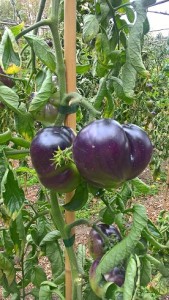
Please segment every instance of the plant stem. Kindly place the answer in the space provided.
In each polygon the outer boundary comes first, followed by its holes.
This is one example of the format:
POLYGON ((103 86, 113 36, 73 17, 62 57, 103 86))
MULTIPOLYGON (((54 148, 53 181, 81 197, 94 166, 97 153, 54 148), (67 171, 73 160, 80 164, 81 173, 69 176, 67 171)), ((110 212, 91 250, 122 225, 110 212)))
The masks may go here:
POLYGON ((68 234, 69 235, 72 229, 77 226, 82 225, 92 226, 88 220, 84 219, 77 219, 79 220, 75 220, 74 222, 67 225, 66 226, 66 230, 68 234))
MULTIPOLYGON (((70 247, 66 247, 66 250, 69 258, 71 269, 72 276, 73 290, 73 296, 72 300, 82 300, 81 289, 82 282, 82 278, 79 269, 76 256, 72 245, 68 246, 70 247)), ((58 202, 57 196, 55 191, 51 191, 50 193, 51 197, 50 196, 51 206, 51 213, 54 225, 60 232, 63 240, 70 240, 70 235, 68 235, 66 228, 67 224, 66 226, 61 210, 60 206, 58 202)))
POLYGON ((54 45, 55 49, 57 65, 57 71, 58 81, 60 92, 60 98, 61 104, 63 99, 66 92, 66 85, 65 66, 63 56, 63 54, 60 37, 59 30, 59 10, 60 0, 52 0, 52 10, 51 21, 49 25, 53 38, 54 45))
POLYGON ((11 158, 11 156, 16 155, 26 155, 24 156, 29 155, 30 152, 29 149, 17 150, 4 149, 5 153, 5 155, 9 158, 11 158))
POLYGON ((169 252, 169 247, 165 245, 159 243, 151 234, 148 230, 149 229, 144 229, 142 233, 143 237, 147 239, 150 243, 152 245, 156 248, 160 250, 167 250, 167 248, 169 252))
POLYGON ((148 254, 146 254, 146 258, 155 266, 164 277, 169 277, 169 270, 166 266, 165 268, 165 265, 158 260, 152 256, 148 254))
POLYGON ((27 28, 21 32, 16 36, 16 40, 17 40, 26 34, 35 29, 41 26, 45 26, 49 25, 51 21, 48 19, 44 19, 46 20, 42 20, 38 22, 27 28))

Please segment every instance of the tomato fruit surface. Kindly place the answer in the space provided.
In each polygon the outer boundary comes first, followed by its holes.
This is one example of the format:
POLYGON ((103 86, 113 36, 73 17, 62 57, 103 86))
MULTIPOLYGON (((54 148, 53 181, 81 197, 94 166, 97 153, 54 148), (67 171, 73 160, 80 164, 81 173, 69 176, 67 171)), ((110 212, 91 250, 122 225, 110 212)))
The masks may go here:
MULTIPOLYGON (((90 232, 89 231, 88 242, 88 246, 89 252, 93 259, 96 259, 102 256, 108 249, 106 249, 104 241, 99 232, 92 228, 90 232)), ((121 236, 120 233, 116 227, 112 225, 108 225, 103 223, 97 225, 98 227, 105 236, 109 238, 110 243, 111 247, 121 240, 121 236)))
POLYGON ((105 281, 105 283, 103 283, 103 282, 99 285, 96 280, 96 270, 99 264, 100 260, 100 258, 96 258, 98 259, 94 260, 89 270, 89 277, 90 285, 95 294, 102 299, 102 296, 104 292, 104 286, 107 282, 111 282, 116 284, 116 285, 120 287, 124 284, 125 278, 125 270, 123 266, 118 266, 113 268, 109 273, 103 274, 103 277, 105 281))
POLYGON ((30 152, 32 163, 36 171, 41 182, 46 188, 54 190, 58 192, 69 192, 74 190, 78 185, 80 181, 80 176, 78 171, 74 163, 70 162, 62 166, 55 166, 53 159, 54 154, 59 148, 63 150, 71 146, 73 141, 75 137, 74 133, 69 127, 65 126, 55 126, 51 127, 47 127, 39 131, 34 138, 31 143, 30 152))
POLYGON ((83 128, 77 135, 73 144, 73 157, 76 165, 81 175, 90 183, 97 187, 106 188, 111 188, 116 187, 125 181, 136 177, 145 169, 150 161, 152 154, 152 144, 146 132, 136 125, 130 124, 121 125, 116 121, 112 119, 100 119, 92 122, 83 128))

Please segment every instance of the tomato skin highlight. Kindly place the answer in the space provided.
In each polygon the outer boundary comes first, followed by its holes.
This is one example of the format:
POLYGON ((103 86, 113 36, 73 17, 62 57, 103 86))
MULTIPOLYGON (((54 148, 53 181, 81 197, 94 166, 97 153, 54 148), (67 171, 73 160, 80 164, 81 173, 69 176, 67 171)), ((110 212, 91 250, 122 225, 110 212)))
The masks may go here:
POLYGON ((80 181, 80 176, 75 165, 70 162, 70 163, 60 167, 54 165, 53 158, 54 153, 59 149, 63 150, 71 146, 75 136, 74 132, 70 128, 66 126, 54 126, 52 127, 47 127, 39 131, 34 138, 31 143, 30 152, 32 163, 36 171, 41 182, 46 188, 54 190, 58 192, 69 192, 74 190, 78 185, 80 181))
MULTIPOLYGON (((90 232, 89 231, 88 242, 88 246, 89 252, 93 259, 96 259, 103 256, 106 251, 105 246, 105 244, 100 234, 96 230, 92 228, 90 232)), ((111 246, 112 247, 118 242, 121 240, 121 236, 120 233, 117 228, 113 225, 109 225, 102 223, 101 223, 97 225, 100 230, 102 231, 105 236, 109 238, 111 246)))
POLYGON ((132 124, 126 125, 121 125, 116 121, 112 119, 100 119, 92 122, 83 128, 77 135, 73 144, 73 155, 75 163, 80 173, 87 181, 95 186, 103 188, 110 188, 117 187, 122 183, 139 175, 143 171, 150 161, 152 153, 152 145, 146 133, 142 129, 137 126, 132 124))

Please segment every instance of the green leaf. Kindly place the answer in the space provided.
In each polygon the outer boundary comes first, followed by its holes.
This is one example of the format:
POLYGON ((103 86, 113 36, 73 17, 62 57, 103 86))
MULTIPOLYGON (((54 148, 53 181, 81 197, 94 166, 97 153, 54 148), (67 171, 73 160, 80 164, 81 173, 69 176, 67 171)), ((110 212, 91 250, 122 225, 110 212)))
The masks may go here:
POLYGON ((13 265, 10 260, 1 253, 0 254, 0 270, 2 270, 5 275, 6 279, 8 283, 8 285, 11 285, 15 278, 15 270, 13 265))
POLYGON ((87 15, 86 16, 85 14, 84 19, 83 36, 84 42, 89 42, 94 38, 95 38, 99 31, 99 23, 95 15, 89 14, 87 15))
MULTIPOLYGON (((34 120, 31 114, 27 111, 26 106, 23 102, 20 106, 17 114, 15 114, 15 125, 18 133, 27 141, 32 141, 32 140, 34 136, 34 120)), ((19 144, 19 139, 18 142, 19 144)))
POLYGON ((124 95, 127 97, 125 98, 134 99, 135 96, 134 91, 135 86, 136 82, 136 77, 137 73, 135 69, 129 61, 126 61, 122 68, 122 77, 123 87, 124 95))
POLYGON ((79 246, 78 244, 77 256, 77 260, 79 268, 81 274, 84 274, 84 269, 86 258, 86 249, 85 245, 80 244, 79 246))
POLYGON ((11 136, 11 132, 9 128, 6 132, 0 134, 0 144, 3 144, 9 141, 10 141, 11 136))
POLYGON ((101 78, 99 82, 99 86, 96 96, 94 98, 94 106, 96 109, 100 109, 101 105, 102 106, 104 98, 107 92, 106 79, 108 78, 104 77, 106 78, 101 78))
POLYGON ((135 284, 137 273, 137 265, 135 260, 133 256, 134 255, 131 255, 129 260, 127 266, 125 274, 125 278, 123 290, 123 296, 125 300, 131 300, 133 299, 133 295, 135 290, 135 284))
POLYGON ((131 64, 135 69, 138 73, 144 77, 147 77, 150 73, 146 70, 142 60, 141 51, 141 44, 143 36, 143 25, 145 20, 147 16, 147 11, 145 7, 143 6, 142 1, 136 1, 135 4, 136 16, 136 20, 130 31, 130 33, 128 39, 127 58, 127 62, 131 64))
POLYGON ((52 75, 50 71, 48 69, 46 76, 45 80, 44 80, 42 85, 39 91, 36 95, 32 100, 30 104, 29 111, 30 112, 32 113, 37 111, 46 104, 52 94, 52 75))
POLYGON ((0 194, 1 196, 1 191, 3 187, 3 178, 5 174, 7 166, 7 163, 5 155, 3 150, 3 146, 0 146, 0 194))
POLYGON ((23 221, 22 214, 20 213, 16 218, 15 220, 10 223, 10 229, 9 227, 10 233, 10 235, 12 240, 14 244, 15 254, 16 256, 21 257, 23 254, 24 249, 26 241, 26 237, 24 224, 23 221))
POLYGON ((10 29, 6 27, 4 33, 2 37, 1 46, 1 54, 0 61, 2 62, 3 68, 7 74, 8 72, 8 68, 14 65, 20 68, 21 63, 20 58, 20 56, 18 50, 18 45, 15 39, 15 37, 10 29))
POLYGON ((10 27, 11 32, 12 32, 15 37, 21 32, 24 27, 24 22, 21 23, 15 26, 10 27))
POLYGON ((14 244, 12 240, 10 235, 9 230, 5 229, 4 231, 3 229, 3 243, 5 250, 6 248, 6 252, 8 255, 12 255, 13 254, 14 244))
POLYGON ((86 203, 88 199, 88 191, 86 182, 82 182, 77 188, 70 202, 69 202, 62 206, 67 210, 70 211, 77 211, 81 209, 86 203))
MULTIPOLYGON (((96 275, 95 279, 94 279, 97 286, 102 282, 102 274, 108 273, 109 272, 116 266, 117 266, 125 261, 130 255, 136 246, 141 236, 142 231, 146 227, 147 223, 147 219, 146 210, 144 206, 137 204, 135 205, 134 205, 132 210, 133 212, 133 224, 131 230, 127 236, 120 242, 117 244, 104 255, 101 260, 96 270, 96 275)), ((106 291, 105 288, 101 290, 102 296, 103 296, 106 291)))
POLYGON ((41 266, 37 265, 35 266, 34 266, 31 272, 31 281, 36 287, 40 287, 41 283, 46 280, 47 280, 47 278, 46 274, 41 266))
POLYGON ((39 299, 44 300, 51 300, 53 299, 52 294, 54 294, 60 297, 59 298, 59 299, 64 300, 65 300, 64 296, 62 294, 55 284, 52 282, 48 281, 44 281, 41 286, 40 288, 39 295, 39 299))
POLYGON ((56 70, 56 61, 55 57, 50 48, 44 40, 39 37, 35 36, 37 35, 28 34, 24 36, 30 46, 32 47, 36 55, 43 63, 46 66, 53 72, 57 71, 56 70))
POLYGON ((134 97, 133 93, 131 96, 131 94, 127 95, 129 94, 126 95, 124 91, 123 82, 120 78, 114 77, 112 77, 114 89, 117 96, 118 97, 126 102, 126 103, 131 104, 133 102, 134 98, 133 95, 134 97))
POLYGON ((124 31, 120 31, 120 41, 123 47, 126 49, 127 45, 127 39, 125 34, 124 31))
POLYGON ((77 65, 76 68, 76 73, 79 74, 83 74, 87 73, 90 69, 91 68, 90 64, 86 64, 88 65, 77 65))
POLYGON ((0 88, 0 101, 5 105, 11 109, 13 111, 17 113, 18 113, 19 102, 19 98, 17 94, 10 88, 4 85, 1 85, 0 88))
POLYGON ((150 192, 150 187, 140 179, 138 177, 131 180, 133 186, 136 190, 138 192, 145 195, 150 192))
POLYGON ((46 234, 45 236, 40 243, 39 247, 40 246, 41 247, 50 242, 54 242, 59 239, 60 239, 61 236, 59 231, 57 230, 53 230, 55 231, 52 231, 46 234))
POLYGON ((140 277, 140 284, 141 286, 145 286, 146 287, 151 280, 152 276, 152 272, 151 263, 145 258, 147 257, 140 257, 141 267, 140 274, 141 272, 140 277))
POLYGON ((27 254, 25 257, 24 263, 23 268, 24 266, 24 282, 25 286, 31 282, 31 274, 33 266, 33 265, 37 265, 38 263, 38 258, 36 254, 36 249, 32 247, 32 251, 28 253, 27 254))
POLYGON ((5 173, 5 174, 3 178, 3 184, 2 195, 4 202, 4 204, 9 215, 13 220, 15 220, 21 209, 24 202, 25 198, 23 190, 19 187, 18 182, 15 178, 15 176, 12 170, 13 169, 8 168, 5 173))
POLYGON ((46 244, 46 255, 48 258, 51 264, 52 274, 54 279, 58 277, 64 270, 63 254, 61 249, 59 243, 55 241, 56 242, 50 242, 46 244))
POLYGON ((52 300, 52 294, 49 286, 47 285, 43 285, 40 287, 39 294, 39 299, 44 300, 52 300))
POLYGON ((130 23, 133 23, 135 19, 135 14, 132 8, 130 7, 126 7, 125 10, 126 10, 126 14, 127 18, 130 23))
POLYGON ((143 34, 146 35, 150 30, 150 24, 148 19, 147 16, 143 24, 143 34))

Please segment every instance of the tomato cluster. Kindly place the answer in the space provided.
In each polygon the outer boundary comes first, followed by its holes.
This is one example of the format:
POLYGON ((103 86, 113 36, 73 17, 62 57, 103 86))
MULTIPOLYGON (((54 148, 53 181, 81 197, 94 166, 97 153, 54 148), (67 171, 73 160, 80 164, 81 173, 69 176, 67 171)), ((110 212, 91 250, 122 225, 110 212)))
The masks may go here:
POLYGON ((42 184, 49 189, 53 189, 59 192, 67 192, 76 188, 80 181, 80 177, 95 187, 110 189, 109 188, 117 187, 127 180, 137 177, 147 166, 151 159, 153 147, 150 140, 145 131, 136 125, 130 124, 121 125, 116 121, 112 119, 100 119, 92 122, 86 126, 75 136, 74 132, 69 127, 63 126, 55 126, 47 127, 38 132, 32 142, 30 151, 32 162, 42 184), (59 149, 63 150, 72 146, 72 160, 58 167, 52 161, 54 155, 59 149))
MULTIPOLYGON (((94 260, 90 268, 89 272, 89 276, 90 284, 93 290, 98 296, 100 295, 100 291, 101 289, 96 282, 96 270, 100 261, 102 257, 106 252, 107 251, 121 241, 122 238, 120 233, 118 229, 113 225, 109 225, 102 223, 97 225, 98 231, 97 230, 92 228, 89 234, 88 239, 88 246, 89 252, 92 257, 94 260), (108 244, 106 247, 106 240, 108 244)), ((124 266, 120 265, 115 267, 109 272, 103 275, 105 282, 110 282, 114 283, 118 286, 120 287, 124 284, 125 276, 125 270, 124 266)))

